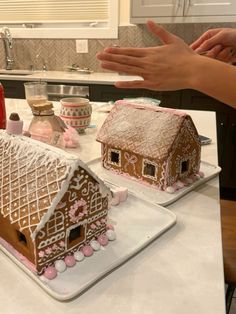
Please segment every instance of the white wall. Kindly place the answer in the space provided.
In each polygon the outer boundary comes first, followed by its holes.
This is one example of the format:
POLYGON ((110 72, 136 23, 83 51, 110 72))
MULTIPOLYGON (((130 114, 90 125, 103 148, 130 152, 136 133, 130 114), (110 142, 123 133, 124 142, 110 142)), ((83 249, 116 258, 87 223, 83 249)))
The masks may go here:
POLYGON ((119 25, 129 25, 130 23, 129 21, 130 17, 130 0, 120 0, 119 3, 119 14, 120 12, 119 19, 119 25))

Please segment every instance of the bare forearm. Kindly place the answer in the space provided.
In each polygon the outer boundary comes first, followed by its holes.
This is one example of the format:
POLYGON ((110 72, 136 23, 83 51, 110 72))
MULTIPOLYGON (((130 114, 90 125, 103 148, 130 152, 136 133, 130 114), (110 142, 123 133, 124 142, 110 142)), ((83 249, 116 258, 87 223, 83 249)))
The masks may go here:
POLYGON ((190 84, 190 88, 197 90, 217 99, 222 102, 227 104, 236 109, 236 67, 222 62, 203 57, 199 57, 193 66, 193 72, 192 79, 190 84))

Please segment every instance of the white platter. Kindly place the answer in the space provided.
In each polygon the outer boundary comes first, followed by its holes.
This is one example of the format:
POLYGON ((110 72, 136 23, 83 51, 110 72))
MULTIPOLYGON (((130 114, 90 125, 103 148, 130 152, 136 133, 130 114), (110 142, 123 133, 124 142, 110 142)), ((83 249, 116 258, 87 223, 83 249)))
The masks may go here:
POLYGON ((137 196, 142 199, 156 203, 162 206, 166 206, 169 205, 197 187, 203 184, 219 174, 221 170, 220 166, 216 166, 206 162, 202 161, 201 162, 200 170, 204 173, 204 177, 196 181, 192 184, 181 189, 172 194, 159 190, 153 188, 142 184, 137 181, 128 178, 123 176, 118 175, 113 172, 106 169, 102 167, 101 161, 100 157, 91 161, 87 164, 100 178, 104 180, 104 182, 117 187, 127 187, 130 193, 137 196))
POLYGON ((4 253, 28 275, 45 291, 50 295, 56 299, 62 301, 68 300, 78 296, 86 291, 90 287, 120 266, 140 251, 170 228, 176 223, 176 218, 175 214, 164 208, 156 204, 150 203, 146 201, 129 194, 128 199, 124 202, 120 203, 119 206, 112 207, 109 213, 109 219, 114 226, 117 236, 117 240, 110 242, 107 246, 96 252, 90 257, 81 262, 77 262, 75 266, 67 269, 64 273, 59 273, 55 279, 43 281, 40 277, 34 274, 19 261, 2 246, 0 248, 4 253))

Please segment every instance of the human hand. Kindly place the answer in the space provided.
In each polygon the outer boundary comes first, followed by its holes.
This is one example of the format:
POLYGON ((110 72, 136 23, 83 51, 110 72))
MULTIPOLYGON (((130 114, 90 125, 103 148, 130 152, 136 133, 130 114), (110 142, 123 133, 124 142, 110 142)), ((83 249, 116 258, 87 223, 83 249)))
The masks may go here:
POLYGON ((144 80, 140 80, 121 82, 122 81, 115 83, 116 87, 127 88, 145 88, 153 90, 175 90, 185 88, 191 88, 191 77, 194 75, 192 66, 195 58, 203 58, 198 55, 189 47, 185 44, 183 40, 167 31, 162 27, 156 24, 152 21, 148 21, 147 24, 148 29, 162 41, 163 45, 161 46, 145 48, 123 48, 111 47, 107 48, 102 52, 97 54, 97 58, 101 61, 101 67, 112 71, 141 76, 144 80))
POLYGON ((236 29, 228 28, 218 28, 216 29, 211 29, 207 31, 194 42, 189 46, 196 52, 200 54, 204 54, 206 56, 220 60, 220 61, 229 62, 236 60, 236 29))

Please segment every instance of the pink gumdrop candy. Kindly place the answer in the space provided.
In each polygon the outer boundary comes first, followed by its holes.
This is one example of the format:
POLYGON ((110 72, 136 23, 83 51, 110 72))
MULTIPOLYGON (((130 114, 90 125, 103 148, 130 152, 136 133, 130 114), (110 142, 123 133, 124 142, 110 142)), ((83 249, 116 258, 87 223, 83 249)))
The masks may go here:
POLYGON ((87 245, 85 245, 81 250, 83 254, 87 257, 91 256, 92 254, 93 256, 93 250, 91 246, 87 245))
POLYGON ((104 235, 100 235, 97 240, 102 246, 106 246, 108 244, 108 240, 107 236, 103 234, 104 235))
POLYGON ((51 266, 50 266, 45 270, 44 275, 45 277, 50 280, 54 279, 57 275, 57 271, 55 267, 51 266))
POLYGON ((73 267, 76 263, 76 261, 74 257, 75 256, 66 256, 64 262, 65 260, 65 264, 69 267, 73 267))

